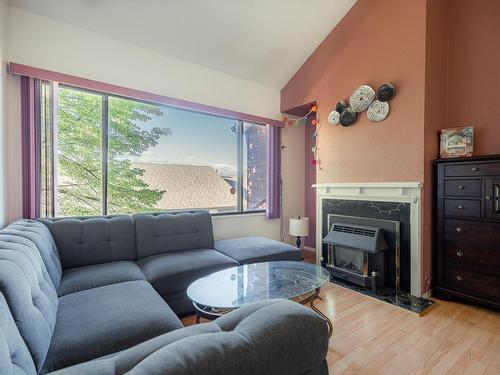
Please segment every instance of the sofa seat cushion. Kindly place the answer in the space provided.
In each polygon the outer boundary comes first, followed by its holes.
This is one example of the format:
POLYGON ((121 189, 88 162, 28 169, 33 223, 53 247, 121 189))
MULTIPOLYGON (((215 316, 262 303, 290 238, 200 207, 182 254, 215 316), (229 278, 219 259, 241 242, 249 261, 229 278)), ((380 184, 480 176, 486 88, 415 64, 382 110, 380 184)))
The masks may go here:
POLYGON ((138 263, 149 281, 160 295, 164 296, 176 292, 185 291, 190 284, 194 281, 213 272, 239 265, 236 261, 212 249, 198 249, 194 250, 190 250, 174 252, 166 254, 153 256, 139 260, 138 263))
POLYGON ((69 294, 59 298, 59 306, 55 328, 47 357, 44 364, 42 374, 120 351, 162 334, 183 327, 181 322, 166 303, 154 290, 147 281, 129 281, 100 287, 69 294))
POLYGON ((50 375, 71 375, 75 374, 96 375, 193 375, 197 374, 210 375, 248 375, 263 374, 276 375, 280 374, 293 375, 326 375, 329 371, 325 361, 329 340, 327 327, 323 319, 313 311, 297 303, 286 300, 267 300, 243 307, 231 312, 212 322, 190 326, 155 338, 115 355, 102 358, 65 369, 50 375))
POLYGON ((122 282, 138 280, 147 280, 140 268, 135 262, 125 261, 117 261, 95 265, 79 267, 70 269, 64 271, 58 292, 59 296, 107 285, 115 284, 122 282))
POLYGON ((277 261, 301 261, 301 255, 300 249, 282 242, 263 237, 243 237, 237 238, 215 241, 215 249, 220 252, 236 260, 241 264, 248 264, 260 262, 277 261))

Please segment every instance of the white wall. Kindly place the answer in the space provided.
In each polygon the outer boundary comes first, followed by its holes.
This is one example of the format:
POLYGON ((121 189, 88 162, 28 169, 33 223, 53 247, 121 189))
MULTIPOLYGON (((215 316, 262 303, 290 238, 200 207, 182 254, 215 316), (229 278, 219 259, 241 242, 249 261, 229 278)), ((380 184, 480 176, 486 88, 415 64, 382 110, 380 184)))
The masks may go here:
POLYGON ((5 169, 7 180, 5 185, 7 201, 6 203, 7 217, 7 224, 21 217, 22 215, 22 170, 21 137, 20 81, 20 77, 9 75, 7 81, 7 98, 8 104, 7 113, 6 142, 5 150, 6 158, 5 169))
MULTIPOLYGON (((295 237, 288 236, 288 218, 304 214, 304 165, 303 161, 305 156, 304 137, 303 127, 288 127, 283 129, 282 134, 282 145, 287 147, 282 150, 283 219, 283 228, 284 238, 287 243, 295 244, 295 237)), ((212 221, 214 229, 215 240, 241 236, 260 235, 280 240, 280 220, 266 220, 265 214, 244 214, 246 215, 222 216, 214 216, 212 221)))
POLYGON ((8 9, 7 0, 0 0, 0 228, 2 228, 6 222, 8 213, 7 212, 6 185, 7 181, 6 174, 6 148, 5 139, 7 119, 7 70, 6 66, 7 60, 8 24, 8 9))
MULTIPOLYGON (((167 56, 53 20, 10 7, 9 38, 9 60, 14 62, 164 95, 276 119, 280 119, 280 91, 275 89, 250 81, 171 58, 167 56)), ((285 201, 284 206, 285 218, 303 213, 304 204, 303 175, 304 142, 303 133, 299 128, 288 128, 283 131, 282 143, 288 146, 283 152, 282 169, 285 201)), ((262 235, 279 239, 279 220, 267 221, 263 215, 245 215, 213 218, 216 239, 244 235, 262 235)), ((8 133, 8 192, 9 200, 8 219, 13 220, 21 216, 21 193, 20 126, 12 126, 8 133)), ((19 78, 9 77, 9 123, 19 124, 19 78)))
POLYGON ((159 94, 267 117, 279 119, 280 94, 278 90, 239 78, 185 62, 148 50, 53 20, 10 7, 10 59, 14 62, 129 87, 159 94))

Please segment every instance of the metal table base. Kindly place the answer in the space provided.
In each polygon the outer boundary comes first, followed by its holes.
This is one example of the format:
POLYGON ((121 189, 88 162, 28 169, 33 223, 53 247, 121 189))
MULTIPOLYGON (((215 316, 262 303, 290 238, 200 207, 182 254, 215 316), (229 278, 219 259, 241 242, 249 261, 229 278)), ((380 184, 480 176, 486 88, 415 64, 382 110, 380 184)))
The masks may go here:
MULTIPOLYGON (((324 320, 328 327, 329 336, 331 337, 333 333, 333 325, 330 319, 317 308, 313 303, 318 299, 322 302, 322 298, 318 296, 321 288, 317 288, 312 292, 302 296, 292 299, 292 300, 306 306, 308 303, 312 310, 320 316, 324 320)), ((196 314, 196 324, 200 323, 201 318, 208 320, 214 320, 236 309, 237 308, 217 308, 200 305, 194 302, 193 303, 196 314)))

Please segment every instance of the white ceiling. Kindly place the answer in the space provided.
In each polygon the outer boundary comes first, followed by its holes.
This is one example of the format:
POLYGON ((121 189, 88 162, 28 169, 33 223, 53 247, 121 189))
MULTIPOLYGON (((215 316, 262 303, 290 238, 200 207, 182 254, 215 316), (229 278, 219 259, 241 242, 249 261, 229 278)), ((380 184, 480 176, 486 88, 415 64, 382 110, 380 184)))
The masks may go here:
POLYGON ((11 4, 19 8, 143 47, 169 56, 276 88, 281 89, 357 0, 11 0, 11 4))

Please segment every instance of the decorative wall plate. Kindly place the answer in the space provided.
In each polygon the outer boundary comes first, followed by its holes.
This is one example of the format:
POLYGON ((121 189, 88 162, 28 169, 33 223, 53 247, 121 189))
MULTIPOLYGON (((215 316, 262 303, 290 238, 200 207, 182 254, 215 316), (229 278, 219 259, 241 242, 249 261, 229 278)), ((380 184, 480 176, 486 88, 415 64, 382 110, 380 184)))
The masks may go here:
POLYGON ((331 111, 328 116, 328 123, 333 126, 339 124, 340 117, 340 113, 336 111, 331 111))
POLYGON ((348 106, 347 104, 343 99, 336 104, 336 106, 335 110, 340 114, 344 109, 348 108, 348 106))
POLYGON ((376 100, 372 102, 372 103, 369 107, 367 112, 367 116, 370 121, 378 122, 383 120, 388 116, 389 112, 389 106, 388 102, 376 100))
POLYGON ((362 85, 355 90, 350 97, 350 107, 359 113, 367 109, 375 98, 375 91, 370 87, 366 85, 362 85))
POLYGON ((379 87, 377 91, 377 99, 380 101, 384 102, 390 100, 394 95, 394 90, 395 90, 393 85, 389 83, 386 83, 379 87))
POLYGON ((357 118, 357 114, 355 110, 349 107, 348 106, 340 115, 340 119, 339 121, 342 126, 348 126, 352 124, 357 118))

